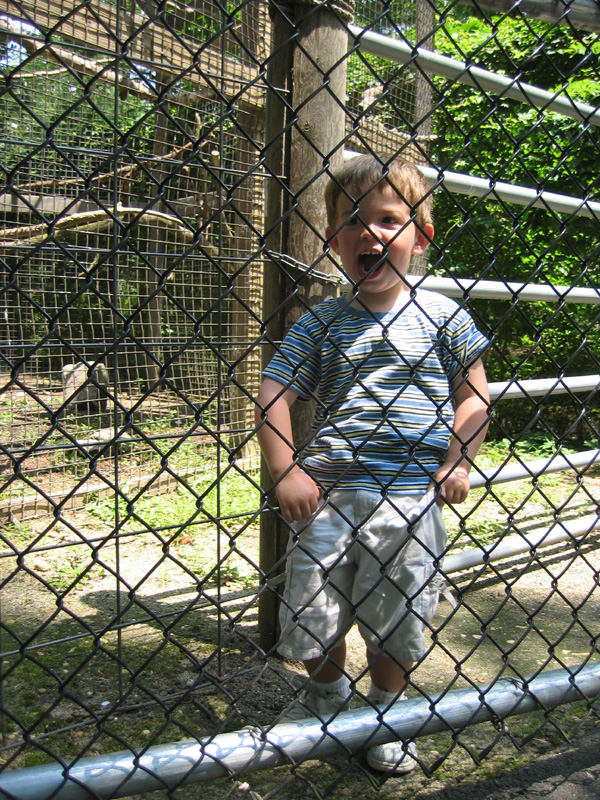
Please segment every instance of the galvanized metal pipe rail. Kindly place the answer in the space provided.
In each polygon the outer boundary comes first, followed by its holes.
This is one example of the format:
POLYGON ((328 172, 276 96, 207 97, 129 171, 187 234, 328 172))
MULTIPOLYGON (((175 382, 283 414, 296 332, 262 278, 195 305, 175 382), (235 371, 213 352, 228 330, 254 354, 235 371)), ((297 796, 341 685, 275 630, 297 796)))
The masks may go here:
POLYGON ((600 125, 600 110, 596 107, 561 95, 562 91, 554 93, 509 77, 486 70, 428 50, 413 47, 403 41, 352 25, 350 25, 350 48, 358 47, 362 51, 401 64, 410 63, 425 72, 469 85, 479 90, 523 102, 544 112, 551 111, 594 125, 600 125))
POLYGON ((567 455, 554 455, 549 458, 545 458, 498 467, 477 470, 472 472, 470 483, 472 488, 477 488, 524 479, 536 478, 544 474, 574 469, 583 472, 594 465, 600 463, 600 448, 567 455))
POLYGON ((532 551, 536 549, 569 540, 573 541, 590 533, 600 527, 600 514, 589 514, 578 519, 564 522, 558 521, 549 527, 545 527, 503 538, 498 542, 488 546, 473 547, 447 556, 443 559, 442 573, 448 575, 532 551))
MULTIPOLYGON (((550 285, 530 284, 511 282, 469 279, 456 277, 448 278, 408 274, 405 279, 412 286, 438 292, 451 297, 467 297, 475 299, 494 299, 514 301, 541 302, 557 303, 562 302, 592 305, 600 304, 600 290, 596 287, 584 287, 556 284, 550 285)), ((419 167, 423 172, 427 168, 419 167)))
POLYGON ((600 387, 600 375, 579 376, 543 379, 513 380, 506 382, 494 382, 489 384, 490 399, 513 399, 519 397, 529 397, 571 393, 596 392, 600 387))
MULTIPOLYGON (((575 197, 533 188, 488 179, 419 165, 420 169, 431 186, 436 187, 442 186, 450 192, 479 197, 487 197, 524 206, 544 208, 548 211, 591 218, 600 220, 600 202, 575 197)), ((347 150, 343 152, 346 158, 357 157, 359 153, 347 150)))
POLYGON ((512 13, 520 14, 530 19, 537 19, 560 24, 570 24, 582 30, 595 32, 600 30, 600 8, 596 0, 556 0, 552 2, 545 0, 465 0, 463 1, 477 8, 484 7, 499 13, 506 14, 512 13))
POLYGON ((426 167, 420 166, 421 171, 432 186, 443 186, 451 192, 480 197, 490 197, 523 206, 543 208, 549 211, 577 216, 582 216, 600 220, 600 202, 578 198, 544 190, 531 188, 494 180, 426 167))
POLYGON ((126 751, 80 759, 69 765, 54 764, 27 768, 0 775, 0 795, 11 800, 89 800, 90 795, 105 800, 156 790, 163 791, 222 777, 239 775, 311 758, 322 758, 334 754, 357 753, 365 747, 394 740, 398 737, 405 741, 443 731, 456 731, 467 726, 542 709, 546 711, 563 704, 583 700, 592 701, 600 695, 600 663, 543 673, 523 681, 504 680, 488 685, 445 693, 432 698, 408 700, 393 706, 383 714, 369 708, 341 713, 325 728, 320 720, 311 718, 295 723, 280 724, 263 730, 248 728, 202 740, 191 740, 151 747, 137 753, 126 751))

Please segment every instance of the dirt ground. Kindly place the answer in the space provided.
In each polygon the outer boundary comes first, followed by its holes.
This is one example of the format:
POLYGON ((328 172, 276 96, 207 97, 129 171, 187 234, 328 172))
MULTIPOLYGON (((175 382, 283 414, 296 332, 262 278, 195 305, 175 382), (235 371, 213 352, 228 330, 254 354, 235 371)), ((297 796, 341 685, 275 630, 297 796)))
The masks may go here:
POLYGON ((588 733, 574 742, 557 747, 514 769, 507 769, 504 775, 482 780, 470 780, 444 785, 442 777, 414 796, 416 800, 508 800, 597 800, 600 796, 600 731, 596 730, 588 733))

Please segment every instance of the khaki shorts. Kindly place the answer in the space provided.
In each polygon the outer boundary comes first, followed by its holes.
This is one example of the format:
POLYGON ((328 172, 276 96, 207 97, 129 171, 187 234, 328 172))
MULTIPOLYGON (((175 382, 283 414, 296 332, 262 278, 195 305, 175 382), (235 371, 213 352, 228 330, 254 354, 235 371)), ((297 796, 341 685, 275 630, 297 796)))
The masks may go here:
POLYGON ((382 652, 400 661, 416 661, 426 653, 423 626, 431 621, 438 604, 439 572, 433 563, 444 553, 447 536, 440 509, 435 503, 433 492, 418 496, 395 495, 384 500, 380 494, 370 491, 339 490, 333 492, 310 519, 297 522, 289 544, 286 585, 280 611, 281 636, 277 651, 284 657, 303 660, 320 657, 339 644, 355 621, 369 650, 375 654, 382 652))

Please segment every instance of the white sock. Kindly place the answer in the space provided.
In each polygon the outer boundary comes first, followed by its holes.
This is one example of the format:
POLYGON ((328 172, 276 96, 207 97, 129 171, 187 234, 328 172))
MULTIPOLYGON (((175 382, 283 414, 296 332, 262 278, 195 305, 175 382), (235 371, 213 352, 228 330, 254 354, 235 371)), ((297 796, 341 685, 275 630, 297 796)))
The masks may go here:
POLYGON ((330 693, 336 693, 345 697, 350 694, 350 690, 348 676, 343 675, 335 681, 327 683, 319 682, 315 680, 313 683, 319 693, 323 695, 330 693))
POLYGON ((386 707, 397 701, 401 701, 406 699, 403 692, 400 693, 388 692, 375 686, 372 682, 368 692, 367 699, 376 705, 380 705, 386 707))

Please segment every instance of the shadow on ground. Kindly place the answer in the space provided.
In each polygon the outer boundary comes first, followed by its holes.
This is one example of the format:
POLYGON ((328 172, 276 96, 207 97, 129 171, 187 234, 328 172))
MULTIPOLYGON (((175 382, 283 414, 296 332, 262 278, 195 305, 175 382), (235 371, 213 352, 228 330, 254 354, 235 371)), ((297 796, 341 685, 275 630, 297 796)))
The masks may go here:
POLYGON ((444 786, 442 769, 438 779, 414 796, 414 800, 496 800, 598 800, 600 796, 600 730, 596 730, 571 743, 562 746, 526 765, 508 770, 503 774, 469 783, 464 782, 444 786))

